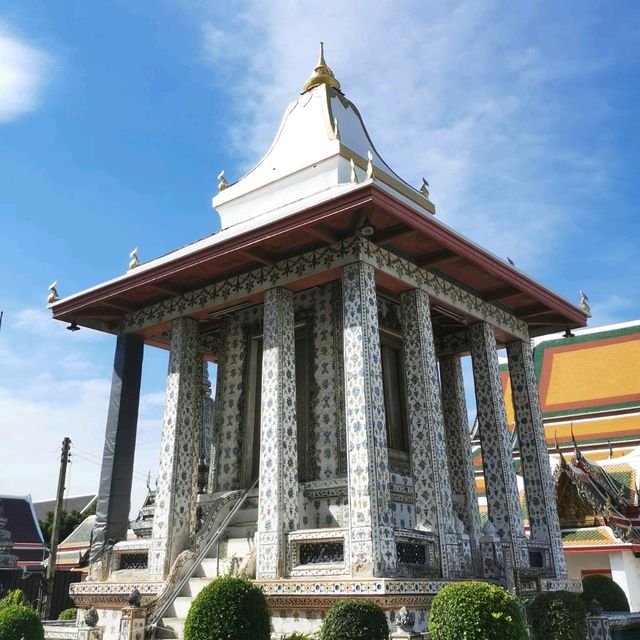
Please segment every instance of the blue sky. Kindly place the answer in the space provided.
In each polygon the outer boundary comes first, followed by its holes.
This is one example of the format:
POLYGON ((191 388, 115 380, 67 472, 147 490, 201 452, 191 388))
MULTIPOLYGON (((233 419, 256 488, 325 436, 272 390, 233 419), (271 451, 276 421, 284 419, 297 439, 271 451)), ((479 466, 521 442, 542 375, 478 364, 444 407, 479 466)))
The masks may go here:
MULTIPOLYGON (((497 254, 513 258, 519 268, 576 303, 580 288, 589 293, 595 326, 640 318, 638 176, 640 70, 640 8, 631 2, 321 2, 220 3, 189 1, 62 3, 4 0, 0 10, 0 305, 5 314, 0 339, 0 440, 9 460, 0 467, 0 492, 48 497, 55 493, 59 444, 66 434, 73 439, 75 456, 68 489, 74 494, 95 489, 107 406, 114 338, 85 330, 72 334, 49 319, 44 303, 49 282, 57 278, 62 297, 124 272, 130 250, 137 245, 143 262, 217 230, 218 220, 209 203, 221 168, 234 181, 265 152, 287 103, 295 97, 316 61, 318 40, 326 42, 327 58, 348 97, 358 106, 380 153, 398 173, 415 185, 426 175, 441 219, 497 254)), ((144 475, 157 466, 166 354, 147 349, 133 508, 144 494, 144 475)))

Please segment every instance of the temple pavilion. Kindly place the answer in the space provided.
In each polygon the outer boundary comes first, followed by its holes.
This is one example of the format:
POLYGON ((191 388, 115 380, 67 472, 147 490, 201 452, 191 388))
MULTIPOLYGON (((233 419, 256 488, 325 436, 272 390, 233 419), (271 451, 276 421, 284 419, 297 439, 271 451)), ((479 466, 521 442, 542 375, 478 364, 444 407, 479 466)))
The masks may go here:
POLYGON ((567 576, 530 344, 533 336, 585 326, 586 313, 439 221, 426 184, 414 188, 393 172, 377 151, 354 104, 347 99, 322 53, 316 67, 286 111, 272 145, 253 170, 234 183, 221 174, 213 205, 220 218, 220 231, 143 265, 134 256, 127 273, 89 289, 50 303, 54 319, 116 335, 113 378, 88 581, 74 586, 73 597, 81 608, 96 607, 105 640, 139 624, 152 628, 157 637, 179 638, 191 598, 214 576, 231 568, 253 575, 268 595, 275 639, 285 632, 315 630, 330 603, 345 596, 374 598, 393 616, 402 605, 415 612, 415 632, 425 630, 431 597, 448 582, 470 577, 496 581, 523 594, 577 586, 567 576), (150 536, 126 540, 144 345, 170 350, 160 456, 150 536), (489 520, 481 526, 460 357, 471 354, 489 520), (504 347, 507 354, 530 527, 525 533, 497 354, 504 347), (216 403, 211 402, 205 362, 217 362, 216 403), (134 586, 141 596, 140 608, 126 605, 134 586))

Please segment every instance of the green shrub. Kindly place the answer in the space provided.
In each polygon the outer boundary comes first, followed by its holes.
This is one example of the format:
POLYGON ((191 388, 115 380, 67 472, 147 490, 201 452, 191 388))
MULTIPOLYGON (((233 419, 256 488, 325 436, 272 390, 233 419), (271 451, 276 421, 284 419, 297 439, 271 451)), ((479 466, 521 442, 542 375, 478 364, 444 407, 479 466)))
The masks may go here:
POLYGON ((501 587, 482 582, 467 581, 448 585, 438 592, 433 601, 429 619, 429 632, 432 640, 460 640, 464 639, 485 640, 526 640, 528 636, 526 623, 519 602, 501 587))
POLYGON ((533 640, 584 640, 587 632, 586 607, 578 594, 563 591, 540 593, 529 606, 527 611, 533 640))
POLYGON ((233 638, 233 640, 270 640, 269 615, 265 596, 261 589, 254 585, 247 579, 235 576, 223 576, 215 580, 201 591, 193 601, 185 622, 184 636, 185 640, 209 640, 213 638, 233 638))
POLYGON ((620 586, 616 582, 606 575, 593 574, 586 577, 582 580, 583 591, 581 597, 588 611, 593 599, 597 600, 601 604, 603 611, 630 611, 630 607, 626 595, 620 586))
POLYGON ((310 635, 298 632, 296 632, 286 637, 284 640, 313 640, 313 637, 310 635))
POLYGON ((364 600, 348 600, 338 602, 331 606, 322 624, 319 634, 319 640, 387 640, 389 633, 388 625, 385 614, 380 606, 372 601, 364 600))
POLYGON ((15 605, 27 607, 31 607, 30 603, 23 591, 19 589, 8 591, 7 595, 0 599, 0 609, 10 606, 15 605))
POLYGON ((77 617, 77 608, 69 608, 60 612, 59 617, 58 615, 58 620, 75 620, 77 617))
POLYGON ((44 640, 44 632, 42 623, 36 611, 31 607, 12 604, 1 609, 0 612, 0 639, 5 640, 44 640))

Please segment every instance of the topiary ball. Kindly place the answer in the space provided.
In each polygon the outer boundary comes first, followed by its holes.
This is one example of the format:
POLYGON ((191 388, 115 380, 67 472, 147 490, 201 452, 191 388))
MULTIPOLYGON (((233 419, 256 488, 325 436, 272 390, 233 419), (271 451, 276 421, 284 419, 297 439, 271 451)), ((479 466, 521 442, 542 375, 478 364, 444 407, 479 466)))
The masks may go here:
POLYGON ((629 604, 626 594, 618 584, 611 578, 605 575, 594 574, 585 577, 582 581, 583 591, 581 595, 582 600, 588 609, 591 605, 592 600, 597 600, 602 607, 603 611, 622 612, 627 612, 631 610, 629 604))
POLYGON ((533 640, 584 640, 587 634, 586 608, 578 594, 562 591, 558 591, 539 594, 529 606, 527 612, 533 640))
POLYGON ((77 608, 69 608, 60 612, 58 616, 58 620, 75 620, 77 617, 77 608))
POLYGON ((233 576, 223 576, 215 580, 201 591, 193 601, 185 622, 184 633, 184 640, 210 640, 214 638, 240 640, 270 640, 270 624, 266 599, 262 590, 244 578, 233 576))
POLYGON ((24 638, 27 640, 44 640, 44 632, 42 623, 37 612, 32 608, 19 605, 10 605, 0 610, 0 638, 3 640, 21 640, 24 638))
POLYGON ((448 585, 438 592, 432 603, 429 620, 429 632, 432 640, 459 640, 466 638, 489 640, 528 640, 527 626, 519 602, 501 587, 478 581, 468 581, 448 585))
POLYGON ((323 621, 319 634, 319 640, 387 640, 389 633, 387 619, 381 607, 374 602, 366 600, 345 600, 336 603, 330 607, 323 621))

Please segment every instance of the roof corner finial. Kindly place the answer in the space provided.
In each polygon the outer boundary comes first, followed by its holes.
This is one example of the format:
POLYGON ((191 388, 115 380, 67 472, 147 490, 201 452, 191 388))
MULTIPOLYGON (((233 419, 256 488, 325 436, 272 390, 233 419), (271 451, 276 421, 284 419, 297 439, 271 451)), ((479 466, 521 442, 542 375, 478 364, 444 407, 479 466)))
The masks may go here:
POLYGON ((49 305, 54 303, 59 300, 59 295, 57 289, 57 280, 51 283, 48 288, 49 294, 47 298, 47 304, 49 305))
POLYGON ((303 86, 303 93, 320 85, 325 84, 334 89, 339 90, 340 88, 340 83, 335 77, 332 70, 326 63, 324 56, 324 43, 320 41, 320 49, 318 61, 311 76, 306 81, 303 86))
POLYGON ((358 180, 355 165, 353 158, 351 158, 350 163, 351 172, 350 175, 350 180, 351 184, 357 184, 358 180))
POLYGON ((367 155, 368 159, 367 168, 366 178, 369 179, 373 179, 374 177, 373 156, 370 150, 368 150, 367 155))
POLYGON ((574 453, 576 460, 580 460, 582 459, 582 455, 577 443, 574 433, 573 428, 573 424, 571 421, 570 425, 570 429, 572 441, 574 448, 574 453))
POLYGON ((129 266, 128 265, 129 270, 133 269, 141 265, 140 264, 138 253, 138 248, 136 247, 131 251, 129 255, 130 259, 129 266))

